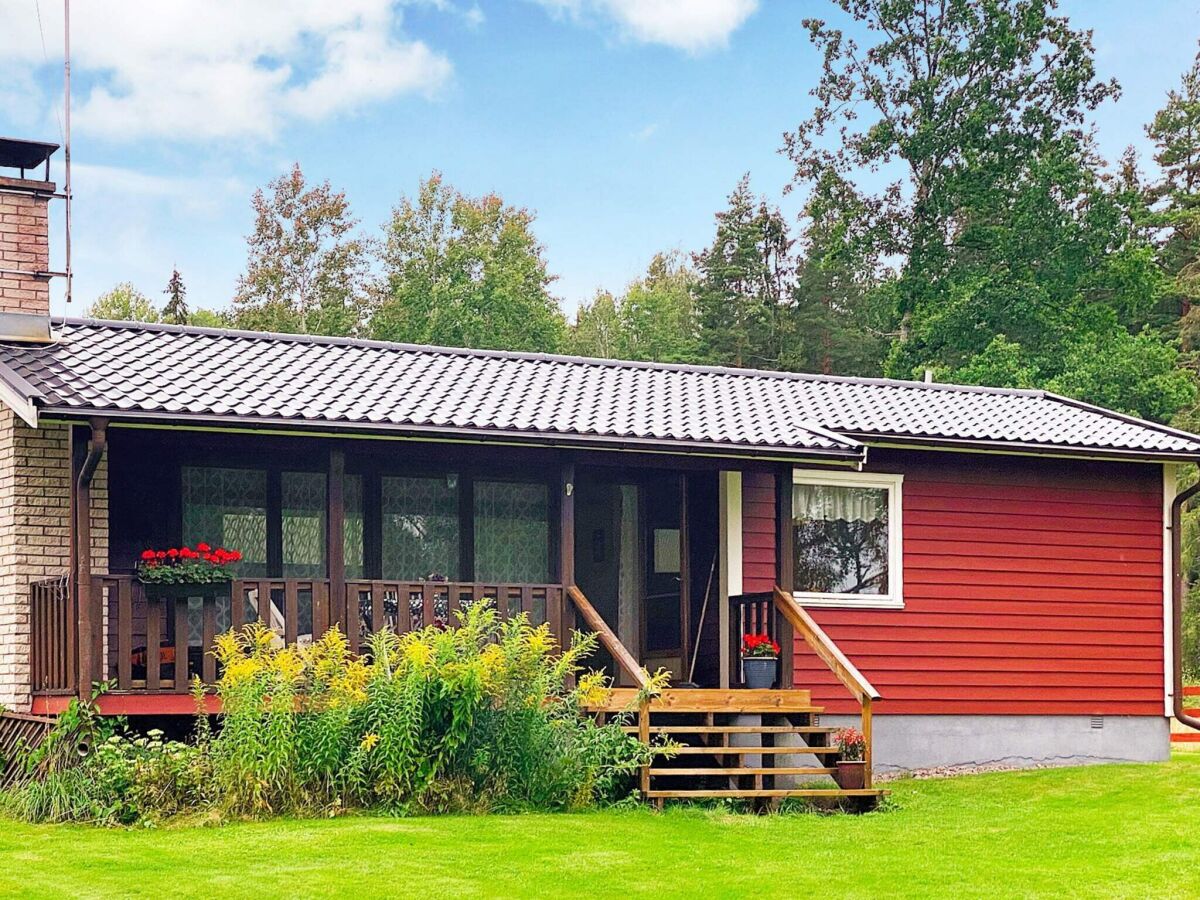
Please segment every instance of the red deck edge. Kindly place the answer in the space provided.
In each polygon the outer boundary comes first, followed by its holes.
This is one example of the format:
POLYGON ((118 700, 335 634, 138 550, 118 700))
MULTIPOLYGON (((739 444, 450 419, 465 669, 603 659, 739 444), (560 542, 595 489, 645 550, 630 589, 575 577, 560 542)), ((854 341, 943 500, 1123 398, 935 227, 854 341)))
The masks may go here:
MULTIPOLYGON (((197 711, 192 696, 185 694, 123 694, 111 693, 102 695, 96 700, 99 711, 105 715, 139 716, 146 715, 193 715, 197 711)), ((67 695, 34 696, 31 706, 31 713, 42 715, 54 715, 64 711, 73 697, 67 695)), ((211 714, 219 713, 221 709, 219 698, 208 696, 205 701, 207 711, 211 714)))

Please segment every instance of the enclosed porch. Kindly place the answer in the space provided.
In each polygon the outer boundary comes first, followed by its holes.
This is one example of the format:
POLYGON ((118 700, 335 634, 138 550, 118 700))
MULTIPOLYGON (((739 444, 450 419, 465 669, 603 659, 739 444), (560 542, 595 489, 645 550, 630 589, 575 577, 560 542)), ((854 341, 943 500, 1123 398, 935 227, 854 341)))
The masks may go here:
POLYGON ((34 711, 53 714, 99 681, 110 685, 100 705, 116 715, 191 714, 193 679, 211 683, 219 674, 209 649, 218 634, 258 619, 282 642, 306 645, 336 625, 357 652, 383 627, 401 633, 427 626, 452 627, 457 612, 474 602, 493 601, 502 617, 524 614, 566 644, 575 629, 597 632, 601 645, 591 665, 605 669, 619 688, 601 716, 628 709, 645 683, 645 671, 669 670, 673 687, 636 709, 636 728, 643 737, 662 733, 688 743, 691 764, 645 770, 643 790, 650 797, 674 796, 681 782, 710 796, 827 792, 832 788, 787 787, 775 778, 830 775, 836 753, 806 690, 791 684, 793 641, 803 638, 862 701, 867 732, 873 690, 785 591, 730 596, 728 573, 744 560, 729 558, 734 524, 740 557, 741 499, 729 496, 729 472, 790 482, 791 468, 758 461, 458 443, 128 426, 96 421, 73 427, 73 508, 87 510, 97 451, 107 460, 108 519, 102 536, 87 515, 74 514, 73 548, 108 545, 106 571, 87 553, 73 552, 73 573, 35 583, 31 590, 31 683, 34 711), (239 550, 242 556, 231 581, 214 585, 150 586, 135 575, 143 552, 201 545, 239 550), (745 692, 738 648, 744 633, 770 633, 783 647, 775 689, 745 692))

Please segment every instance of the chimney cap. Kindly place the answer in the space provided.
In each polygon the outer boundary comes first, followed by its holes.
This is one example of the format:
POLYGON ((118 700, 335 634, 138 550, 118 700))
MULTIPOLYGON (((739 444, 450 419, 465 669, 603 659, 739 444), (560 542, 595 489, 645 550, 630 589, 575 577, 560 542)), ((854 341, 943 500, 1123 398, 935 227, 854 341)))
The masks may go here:
POLYGON ((60 144, 4 137, 0 137, 0 167, 15 168, 23 170, 31 169, 44 163, 48 163, 50 156, 59 148, 60 144))

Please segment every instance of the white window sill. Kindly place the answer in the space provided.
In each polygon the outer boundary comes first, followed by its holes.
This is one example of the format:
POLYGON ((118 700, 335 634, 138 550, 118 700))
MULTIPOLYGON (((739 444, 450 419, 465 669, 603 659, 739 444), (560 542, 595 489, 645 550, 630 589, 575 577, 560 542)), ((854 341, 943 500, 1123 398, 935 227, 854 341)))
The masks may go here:
POLYGON ((894 610, 905 608, 903 598, 889 598, 885 597, 873 598, 820 595, 805 595, 801 593, 793 593, 794 600, 802 606, 809 607, 850 609, 894 610))

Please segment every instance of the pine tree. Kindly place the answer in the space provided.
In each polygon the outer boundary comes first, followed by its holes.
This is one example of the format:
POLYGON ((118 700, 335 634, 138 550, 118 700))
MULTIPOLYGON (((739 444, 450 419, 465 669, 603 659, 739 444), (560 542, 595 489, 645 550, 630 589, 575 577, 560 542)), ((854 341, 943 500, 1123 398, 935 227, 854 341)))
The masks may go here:
POLYGON ((748 174, 743 177, 729 197, 727 208, 716 215, 716 236, 710 247, 692 257, 699 277, 694 293, 700 325, 701 356, 709 363, 771 369, 788 367, 793 362, 787 342, 788 310, 792 295, 793 266, 790 254, 792 243, 788 227, 780 211, 752 193, 748 174))
POLYGON ((164 293, 169 298, 162 311, 162 321, 170 324, 185 325, 190 322, 190 313, 186 300, 186 288, 178 268, 174 268, 164 293))
POLYGON ((1200 332, 1200 322, 1192 322, 1189 314, 1200 297, 1200 53, 1183 77, 1180 87, 1169 92, 1167 102, 1147 128, 1147 133, 1156 146, 1155 158, 1163 178, 1149 190, 1155 209, 1154 224, 1164 229, 1165 237, 1159 248, 1159 261, 1171 281, 1170 293, 1187 332, 1200 332))

